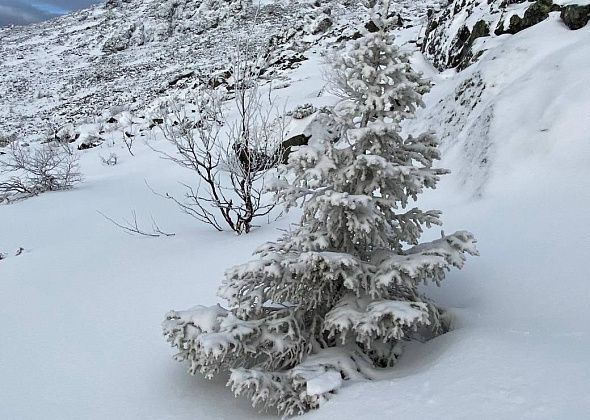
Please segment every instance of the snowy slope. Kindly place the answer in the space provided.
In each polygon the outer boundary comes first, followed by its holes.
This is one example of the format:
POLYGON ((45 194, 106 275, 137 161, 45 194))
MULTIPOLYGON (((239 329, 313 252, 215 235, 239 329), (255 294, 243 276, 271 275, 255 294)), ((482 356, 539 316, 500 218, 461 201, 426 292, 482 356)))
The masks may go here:
POLYGON ((422 115, 443 123, 446 117, 437 106, 442 97, 452 103, 456 87, 478 71, 490 87, 484 98, 493 110, 487 136, 467 125, 458 129, 459 136, 444 139, 446 152, 443 164, 455 171, 438 190, 425 199, 425 203, 445 210, 446 231, 468 226, 478 237, 481 257, 471 261, 462 272, 451 274, 443 288, 428 291, 436 300, 452 310, 455 327, 453 331, 426 344, 413 344, 385 382, 352 385, 310 418, 360 419, 371 409, 371 418, 382 419, 398 417, 412 419, 448 418, 459 419, 586 418, 590 409, 590 364, 587 355, 590 344, 590 310, 586 302, 590 292, 585 262, 589 254, 590 229, 582 217, 590 202, 590 137, 583 123, 590 115, 590 81, 587 69, 590 64, 590 27, 573 33, 554 17, 548 21, 513 36, 507 36, 466 73, 457 75, 441 74, 422 115), (465 184, 466 179, 482 176, 481 169, 470 165, 472 150, 488 149, 489 165, 481 198, 473 199, 473 184, 465 184))
MULTIPOLYGON (((435 129, 441 138, 444 157, 442 165, 453 170, 437 190, 422 199, 424 206, 444 209, 445 231, 467 228, 477 235, 481 257, 469 261, 464 271, 451 273, 441 289, 428 289, 429 294, 453 313, 455 330, 430 342, 410 345, 398 366, 384 374, 383 381, 349 384, 319 411, 307 417, 348 419, 431 418, 468 419, 585 418, 590 410, 590 364, 586 355, 590 346, 589 310, 586 300, 590 293, 585 267, 590 231, 583 218, 590 201, 590 138, 584 123, 590 114, 590 26, 572 33, 553 14, 551 19, 517 34, 494 38, 478 62, 463 72, 436 73, 417 53, 414 60, 437 84, 426 98, 427 106, 411 129, 435 129), (477 79, 486 87, 479 90, 477 79)), ((171 351, 161 336, 160 323, 168 309, 217 303, 215 293, 225 268, 248 259, 250 252, 264 240, 275 238, 297 215, 288 216, 245 237, 217 233, 187 217, 146 189, 144 179, 156 190, 182 194, 178 181, 191 181, 191 175, 159 158, 149 147, 138 140, 134 158, 120 145, 104 144, 81 155, 85 182, 73 191, 47 194, 0 208, 0 251, 8 256, 0 262, 0 419, 243 419, 260 417, 245 401, 233 399, 222 378, 214 383, 186 375, 184 367, 171 360, 171 351), (147 227, 151 215, 173 238, 148 238, 125 235, 102 218, 97 210, 119 220, 127 216, 132 208, 147 227), (98 157, 117 152, 121 163, 113 167, 102 166, 98 157), (20 246, 26 252, 14 256, 20 246)), ((319 54, 307 51, 309 59, 289 75, 292 85, 279 91, 290 107, 308 102, 323 106, 334 99, 323 95, 319 54)), ((415 39, 418 27, 400 32, 400 43, 415 39)), ((404 48, 415 49, 415 43, 407 42, 404 48)))
MULTIPOLYGON (((35 140, 43 138, 49 126, 61 127, 69 123, 76 126, 89 122, 102 123, 124 110, 140 113, 161 96, 204 83, 217 73, 227 70, 234 48, 245 40, 259 48, 266 68, 265 76, 279 78, 282 67, 295 67, 301 54, 323 36, 323 32, 313 33, 315 19, 321 19, 327 6, 317 6, 305 0, 279 0, 261 3, 243 0, 112 0, 72 14, 34 25, 0 29, 0 131, 5 134, 18 132, 19 136, 35 140), (265 47, 274 36, 275 41, 271 49, 265 47)), ((336 1, 329 9, 335 22, 340 15, 362 13, 362 7, 352 12, 336 1)))

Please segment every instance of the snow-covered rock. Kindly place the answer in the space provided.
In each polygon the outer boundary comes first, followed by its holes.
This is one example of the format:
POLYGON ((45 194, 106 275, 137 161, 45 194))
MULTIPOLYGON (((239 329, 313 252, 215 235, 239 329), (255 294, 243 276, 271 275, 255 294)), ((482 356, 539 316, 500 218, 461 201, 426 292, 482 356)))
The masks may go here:
POLYGON ((462 69, 466 67, 479 57, 482 52, 480 38, 505 34, 514 34, 531 27, 547 19, 550 13, 561 12, 561 18, 570 29, 579 29, 587 24, 590 14, 590 6, 583 3, 587 0, 567 1, 537 0, 533 1, 525 0, 454 0, 438 7, 430 9, 422 50, 426 57, 440 70, 456 67, 462 69))

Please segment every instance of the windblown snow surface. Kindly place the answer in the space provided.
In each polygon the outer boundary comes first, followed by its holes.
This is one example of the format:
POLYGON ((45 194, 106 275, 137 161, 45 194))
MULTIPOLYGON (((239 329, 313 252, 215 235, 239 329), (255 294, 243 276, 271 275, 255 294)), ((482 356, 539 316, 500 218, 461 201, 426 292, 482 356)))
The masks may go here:
MULTIPOLYGON (((423 207, 444 209, 445 230, 469 229, 477 235, 481 257, 470 259, 462 272, 451 272, 441 288, 428 287, 427 294, 452 313, 454 330, 429 342, 409 344, 399 364, 378 381, 348 384, 310 418, 325 419, 525 419, 583 419, 590 413, 590 315, 588 273, 590 229, 586 216, 590 200, 590 131, 590 26, 571 32, 553 14, 549 20, 517 34, 492 38, 479 62, 460 73, 435 73, 417 52, 413 60, 436 84, 412 129, 435 129, 442 138, 443 166, 452 170, 437 189, 420 200, 423 207), (456 98, 467 80, 483 80, 486 90, 468 114, 456 98), (452 127, 448 121, 453 109, 465 115, 452 127)), ((187 375, 161 336, 160 323, 168 309, 218 303, 216 291, 226 267, 245 261, 257 245, 276 236, 298 216, 294 213, 243 237, 215 232, 179 212, 171 203, 152 194, 144 184, 146 179, 154 190, 183 193, 178 181, 192 182, 191 175, 161 158, 139 140, 132 158, 121 145, 103 146, 84 153, 81 161, 85 182, 72 191, 47 194, 0 208, 0 251, 8 255, 0 264, 0 419, 245 419, 262 417, 244 400, 233 398, 224 378, 211 382, 187 375), (140 222, 149 227, 151 214, 163 229, 177 233, 167 238, 130 237, 106 221, 97 210, 119 220, 127 216, 135 208, 140 222), (113 152, 119 154, 119 165, 103 167, 98 158, 113 152), (26 251, 14 257, 19 246, 26 251)), ((280 91, 291 107, 308 102, 323 104, 333 99, 317 96, 322 87, 320 59, 310 50, 310 59, 291 75, 293 85, 280 91)), ((415 36, 411 31, 400 33, 400 43, 415 36)), ((441 233, 433 231, 424 236, 432 238, 441 233)))

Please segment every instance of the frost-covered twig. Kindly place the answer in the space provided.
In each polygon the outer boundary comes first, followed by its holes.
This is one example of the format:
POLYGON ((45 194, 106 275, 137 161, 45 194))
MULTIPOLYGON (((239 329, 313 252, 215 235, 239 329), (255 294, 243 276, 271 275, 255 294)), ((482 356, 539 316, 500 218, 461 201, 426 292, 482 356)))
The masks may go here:
POLYGON ((131 156, 135 156, 132 149, 133 148, 134 134, 126 131, 123 131, 122 137, 125 145, 128 151, 131 156))

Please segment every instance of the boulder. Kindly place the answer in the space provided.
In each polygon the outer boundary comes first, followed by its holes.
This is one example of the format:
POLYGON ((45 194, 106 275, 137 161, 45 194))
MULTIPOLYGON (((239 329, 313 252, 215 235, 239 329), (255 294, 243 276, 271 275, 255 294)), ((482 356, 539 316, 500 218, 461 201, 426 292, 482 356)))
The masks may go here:
POLYGON ((550 12, 557 11, 561 11, 561 6, 553 4, 553 0, 536 0, 531 6, 526 9, 522 18, 517 15, 512 15, 509 22, 508 28, 504 30, 504 22, 500 22, 495 32, 496 36, 505 33, 514 34, 533 26, 543 21, 548 18, 550 12))
POLYGON ((300 120, 308 117, 315 113, 317 110, 317 108, 311 104, 307 103, 303 105, 298 105, 293 111, 287 112, 286 116, 291 116, 292 118, 300 120))
POLYGON ((78 145, 77 149, 83 151, 81 150, 86 150, 97 147, 97 146, 101 145, 104 141, 104 139, 98 136, 93 135, 89 135, 78 145))
POLYGON ((569 29, 575 30, 579 29, 583 27, 587 24, 590 19, 590 5, 567 5, 562 8, 561 14, 561 18, 565 24, 569 29))
POLYGON ((280 155, 276 157, 280 163, 285 164, 288 162, 289 155, 294 147, 303 146, 308 144, 311 135, 307 136, 304 134, 299 134, 288 139, 282 142, 280 148, 277 152, 280 155))
POLYGON ((372 33, 377 32, 379 31, 379 27, 372 21, 374 20, 370 20, 364 25, 368 32, 372 33))
POLYGON ((125 50, 130 46, 131 39, 136 29, 135 23, 117 32, 112 36, 106 40, 102 47, 102 51, 109 54, 114 53, 125 50))
POLYGON ((333 22, 331 18, 327 15, 325 15, 325 16, 319 19, 314 23, 312 31, 312 34, 316 35, 322 33, 326 32, 333 24, 333 22))
POLYGON ((180 81, 184 79, 187 79, 195 75, 195 72, 192 70, 187 70, 176 74, 169 79, 167 83, 170 87, 174 86, 180 81))
POLYGON ((468 38, 460 51, 459 55, 455 58, 457 67, 461 70, 468 67, 483 51, 479 51, 474 57, 473 49, 473 45, 476 39, 490 35, 490 27, 488 23, 484 20, 479 20, 473 27, 470 33, 468 38))

